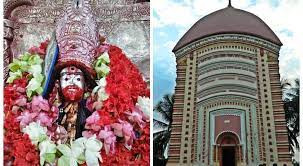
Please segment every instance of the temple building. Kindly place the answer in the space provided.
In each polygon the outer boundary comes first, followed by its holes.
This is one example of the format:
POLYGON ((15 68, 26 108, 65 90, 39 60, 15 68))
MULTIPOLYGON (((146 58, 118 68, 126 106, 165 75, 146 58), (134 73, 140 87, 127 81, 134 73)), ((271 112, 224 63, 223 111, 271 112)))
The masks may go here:
POLYGON ((209 14, 198 21, 186 32, 173 49, 177 63, 177 74, 173 115, 172 131, 169 148, 169 156, 168 165, 231 166, 256 166, 260 165, 275 166, 291 166, 291 158, 282 99, 278 60, 280 47, 282 43, 269 26, 254 14, 235 8, 230 3, 227 7, 209 14))

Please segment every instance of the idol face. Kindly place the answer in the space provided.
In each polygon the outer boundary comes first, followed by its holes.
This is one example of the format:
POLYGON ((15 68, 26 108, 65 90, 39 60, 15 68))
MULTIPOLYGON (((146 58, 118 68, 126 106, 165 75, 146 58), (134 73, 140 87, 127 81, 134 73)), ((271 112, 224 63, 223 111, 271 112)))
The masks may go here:
POLYGON ((84 92, 85 84, 84 76, 82 71, 74 66, 70 66, 65 68, 60 72, 60 84, 62 93, 65 101, 71 102, 75 102, 80 101, 83 97, 84 92))

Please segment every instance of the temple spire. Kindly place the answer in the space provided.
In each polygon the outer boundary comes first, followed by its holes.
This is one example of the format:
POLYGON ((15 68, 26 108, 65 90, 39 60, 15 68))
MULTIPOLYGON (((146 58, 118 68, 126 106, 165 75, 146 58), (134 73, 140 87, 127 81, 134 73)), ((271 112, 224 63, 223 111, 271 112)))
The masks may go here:
POLYGON ((228 7, 232 7, 231 2, 231 0, 229 0, 229 2, 228 7))

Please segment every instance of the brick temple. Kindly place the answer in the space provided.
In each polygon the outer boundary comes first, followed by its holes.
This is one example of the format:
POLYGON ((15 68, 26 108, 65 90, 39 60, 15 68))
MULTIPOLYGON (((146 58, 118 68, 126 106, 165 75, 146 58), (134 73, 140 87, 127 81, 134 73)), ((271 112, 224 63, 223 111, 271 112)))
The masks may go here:
POLYGON ((278 62, 280 48, 282 43, 269 26, 254 14, 235 8, 229 3, 227 7, 212 13, 202 18, 191 27, 178 42, 173 50, 177 63, 177 75, 175 91, 175 100, 173 114, 172 132, 169 147, 169 156, 168 165, 231 166, 253 166, 257 165, 278 166, 291 166, 291 159, 283 105, 278 62))

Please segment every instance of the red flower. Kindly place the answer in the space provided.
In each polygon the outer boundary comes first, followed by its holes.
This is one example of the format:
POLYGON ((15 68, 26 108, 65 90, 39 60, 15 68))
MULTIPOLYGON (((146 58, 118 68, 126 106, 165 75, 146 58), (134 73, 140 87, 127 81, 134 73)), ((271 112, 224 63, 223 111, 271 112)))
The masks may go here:
POLYGON ((108 52, 109 54, 114 55, 118 55, 123 52, 122 51, 120 48, 119 48, 115 46, 110 46, 108 52))
POLYGON ((6 116, 4 126, 5 131, 4 138, 4 163, 13 162, 14 165, 18 166, 22 165, 23 166, 34 166, 39 165, 39 154, 34 145, 32 145, 28 135, 22 135, 24 134, 20 132, 19 124, 16 120, 17 115, 15 115, 11 113, 10 113, 6 116))
POLYGON ((34 46, 30 48, 28 52, 31 54, 37 54, 41 56, 41 58, 44 58, 45 54, 46 56, 46 51, 49 41, 50 40, 46 40, 46 41, 41 43, 39 47, 34 46))
POLYGON ((19 163, 19 161, 22 161, 24 165, 39 165, 39 155, 37 150, 36 149, 35 145, 31 144, 31 142, 28 136, 28 135, 24 134, 21 140, 15 140, 14 143, 14 147, 13 145, 15 160, 14 164, 17 165, 16 162, 19 163))
MULTIPOLYGON (((139 96, 149 96, 149 90, 141 75, 139 71, 133 63, 123 54, 121 49, 115 46, 110 46, 108 53, 110 58, 110 73, 106 77, 107 84, 106 87, 106 91, 109 95, 109 98, 103 102, 103 107, 98 111, 101 118, 98 125, 103 126, 115 123, 120 119, 124 121, 128 121, 127 114, 124 113, 133 109, 139 96)), ((106 155, 104 150, 101 151, 102 155, 103 161, 102 165, 149 165, 149 123, 147 123, 145 127, 140 132, 140 137, 136 140, 135 140, 131 150, 125 149, 123 141, 117 142, 115 152, 116 153, 112 154, 106 155)))
MULTIPOLYGON (((27 82, 26 76, 22 78, 16 80, 11 84, 7 85, 4 89, 4 105, 5 109, 4 128, 5 131, 4 136, 4 163, 12 163, 17 166, 34 166, 39 165, 39 155, 34 145, 32 145, 30 140, 28 136, 21 133, 20 128, 20 124, 17 120, 17 118, 21 113, 18 111, 13 112, 14 107, 16 107, 16 101, 25 97, 25 89, 27 82)), ((24 103, 18 106, 24 106, 24 103)))
MULTIPOLYGON (((119 119, 131 123, 132 126, 136 126, 135 122, 130 122, 126 113, 134 109, 137 102, 139 96, 149 96, 149 90, 141 75, 139 71, 136 67, 124 54, 121 49, 115 46, 109 46, 108 52, 110 60, 110 71, 106 78, 107 83, 105 89, 108 95, 109 95, 108 99, 103 102, 103 107, 99 110, 97 110, 100 116, 99 121, 97 125, 100 125, 100 129, 104 129, 104 126, 113 124, 118 122, 119 119)), ((114 154, 106 154, 104 147, 101 151, 101 155, 103 159, 102 165, 106 166, 115 165, 149 165, 149 161, 150 157, 149 152, 149 131, 149 122, 146 122, 146 126, 142 128, 138 127, 135 128, 139 136, 135 138, 131 150, 127 149, 124 145, 125 143, 125 139, 117 137, 117 140, 114 154)), ((98 132, 91 129, 86 132, 89 134, 98 133, 98 132)), ((99 49, 100 52, 105 51, 100 49, 99 49)))
POLYGON ((12 84, 8 84, 4 89, 4 112, 5 114, 8 112, 12 111, 13 105, 14 107, 15 102, 22 98, 26 97, 25 90, 26 85, 27 87, 27 80, 24 76, 23 78, 15 80, 14 81, 12 84))

